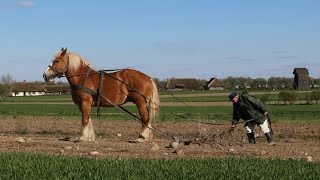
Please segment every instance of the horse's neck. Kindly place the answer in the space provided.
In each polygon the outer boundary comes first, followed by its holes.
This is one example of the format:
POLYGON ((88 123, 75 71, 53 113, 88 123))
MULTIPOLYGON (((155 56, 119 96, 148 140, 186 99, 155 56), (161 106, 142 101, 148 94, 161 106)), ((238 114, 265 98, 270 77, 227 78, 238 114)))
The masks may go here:
POLYGON ((90 72, 93 71, 88 65, 83 64, 83 65, 76 69, 69 69, 67 73, 66 72, 66 77, 70 85, 83 85, 88 77, 90 72))

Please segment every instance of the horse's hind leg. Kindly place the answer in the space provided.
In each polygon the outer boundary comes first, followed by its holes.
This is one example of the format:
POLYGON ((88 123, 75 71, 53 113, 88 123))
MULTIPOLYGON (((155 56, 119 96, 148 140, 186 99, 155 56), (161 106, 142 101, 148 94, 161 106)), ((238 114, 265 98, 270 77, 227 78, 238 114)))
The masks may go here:
POLYGON ((142 127, 142 128, 139 134, 139 139, 137 140, 144 141, 149 141, 153 138, 153 134, 151 128, 151 124, 149 116, 149 112, 147 107, 147 103, 145 101, 141 102, 142 101, 136 103, 141 119, 142 127))
POLYGON ((91 105, 90 105, 87 103, 82 103, 81 107, 80 105, 79 107, 82 113, 82 122, 83 132, 81 137, 80 138, 81 141, 95 141, 95 135, 93 127, 91 118, 90 117, 91 105))

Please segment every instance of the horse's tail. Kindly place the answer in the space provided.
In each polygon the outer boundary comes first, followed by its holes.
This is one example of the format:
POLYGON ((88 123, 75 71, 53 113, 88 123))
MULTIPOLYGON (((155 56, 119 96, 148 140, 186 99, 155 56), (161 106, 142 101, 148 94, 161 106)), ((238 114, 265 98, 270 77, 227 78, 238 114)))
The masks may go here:
POLYGON ((151 80, 153 88, 152 95, 149 101, 149 119, 150 121, 156 118, 157 115, 159 114, 160 102, 158 91, 158 88, 154 80, 154 79, 151 78, 151 80))

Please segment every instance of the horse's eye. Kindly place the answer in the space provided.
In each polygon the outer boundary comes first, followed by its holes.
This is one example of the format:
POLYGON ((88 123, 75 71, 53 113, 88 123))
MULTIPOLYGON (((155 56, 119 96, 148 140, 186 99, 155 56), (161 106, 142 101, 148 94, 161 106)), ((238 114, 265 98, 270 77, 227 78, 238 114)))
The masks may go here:
POLYGON ((58 63, 60 61, 58 60, 54 60, 54 63, 58 63))

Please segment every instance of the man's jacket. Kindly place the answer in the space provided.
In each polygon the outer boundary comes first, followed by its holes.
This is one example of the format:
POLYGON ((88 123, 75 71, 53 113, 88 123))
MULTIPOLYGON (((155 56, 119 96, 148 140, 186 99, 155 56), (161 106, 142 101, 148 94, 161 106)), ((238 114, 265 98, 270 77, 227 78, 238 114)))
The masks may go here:
POLYGON ((261 124, 265 121, 264 113, 268 111, 267 110, 265 104, 259 99, 244 92, 239 94, 239 98, 238 102, 233 104, 233 117, 232 124, 236 124, 239 122, 240 118, 246 121, 250 120, 255 121, 260 124, 261 124))

